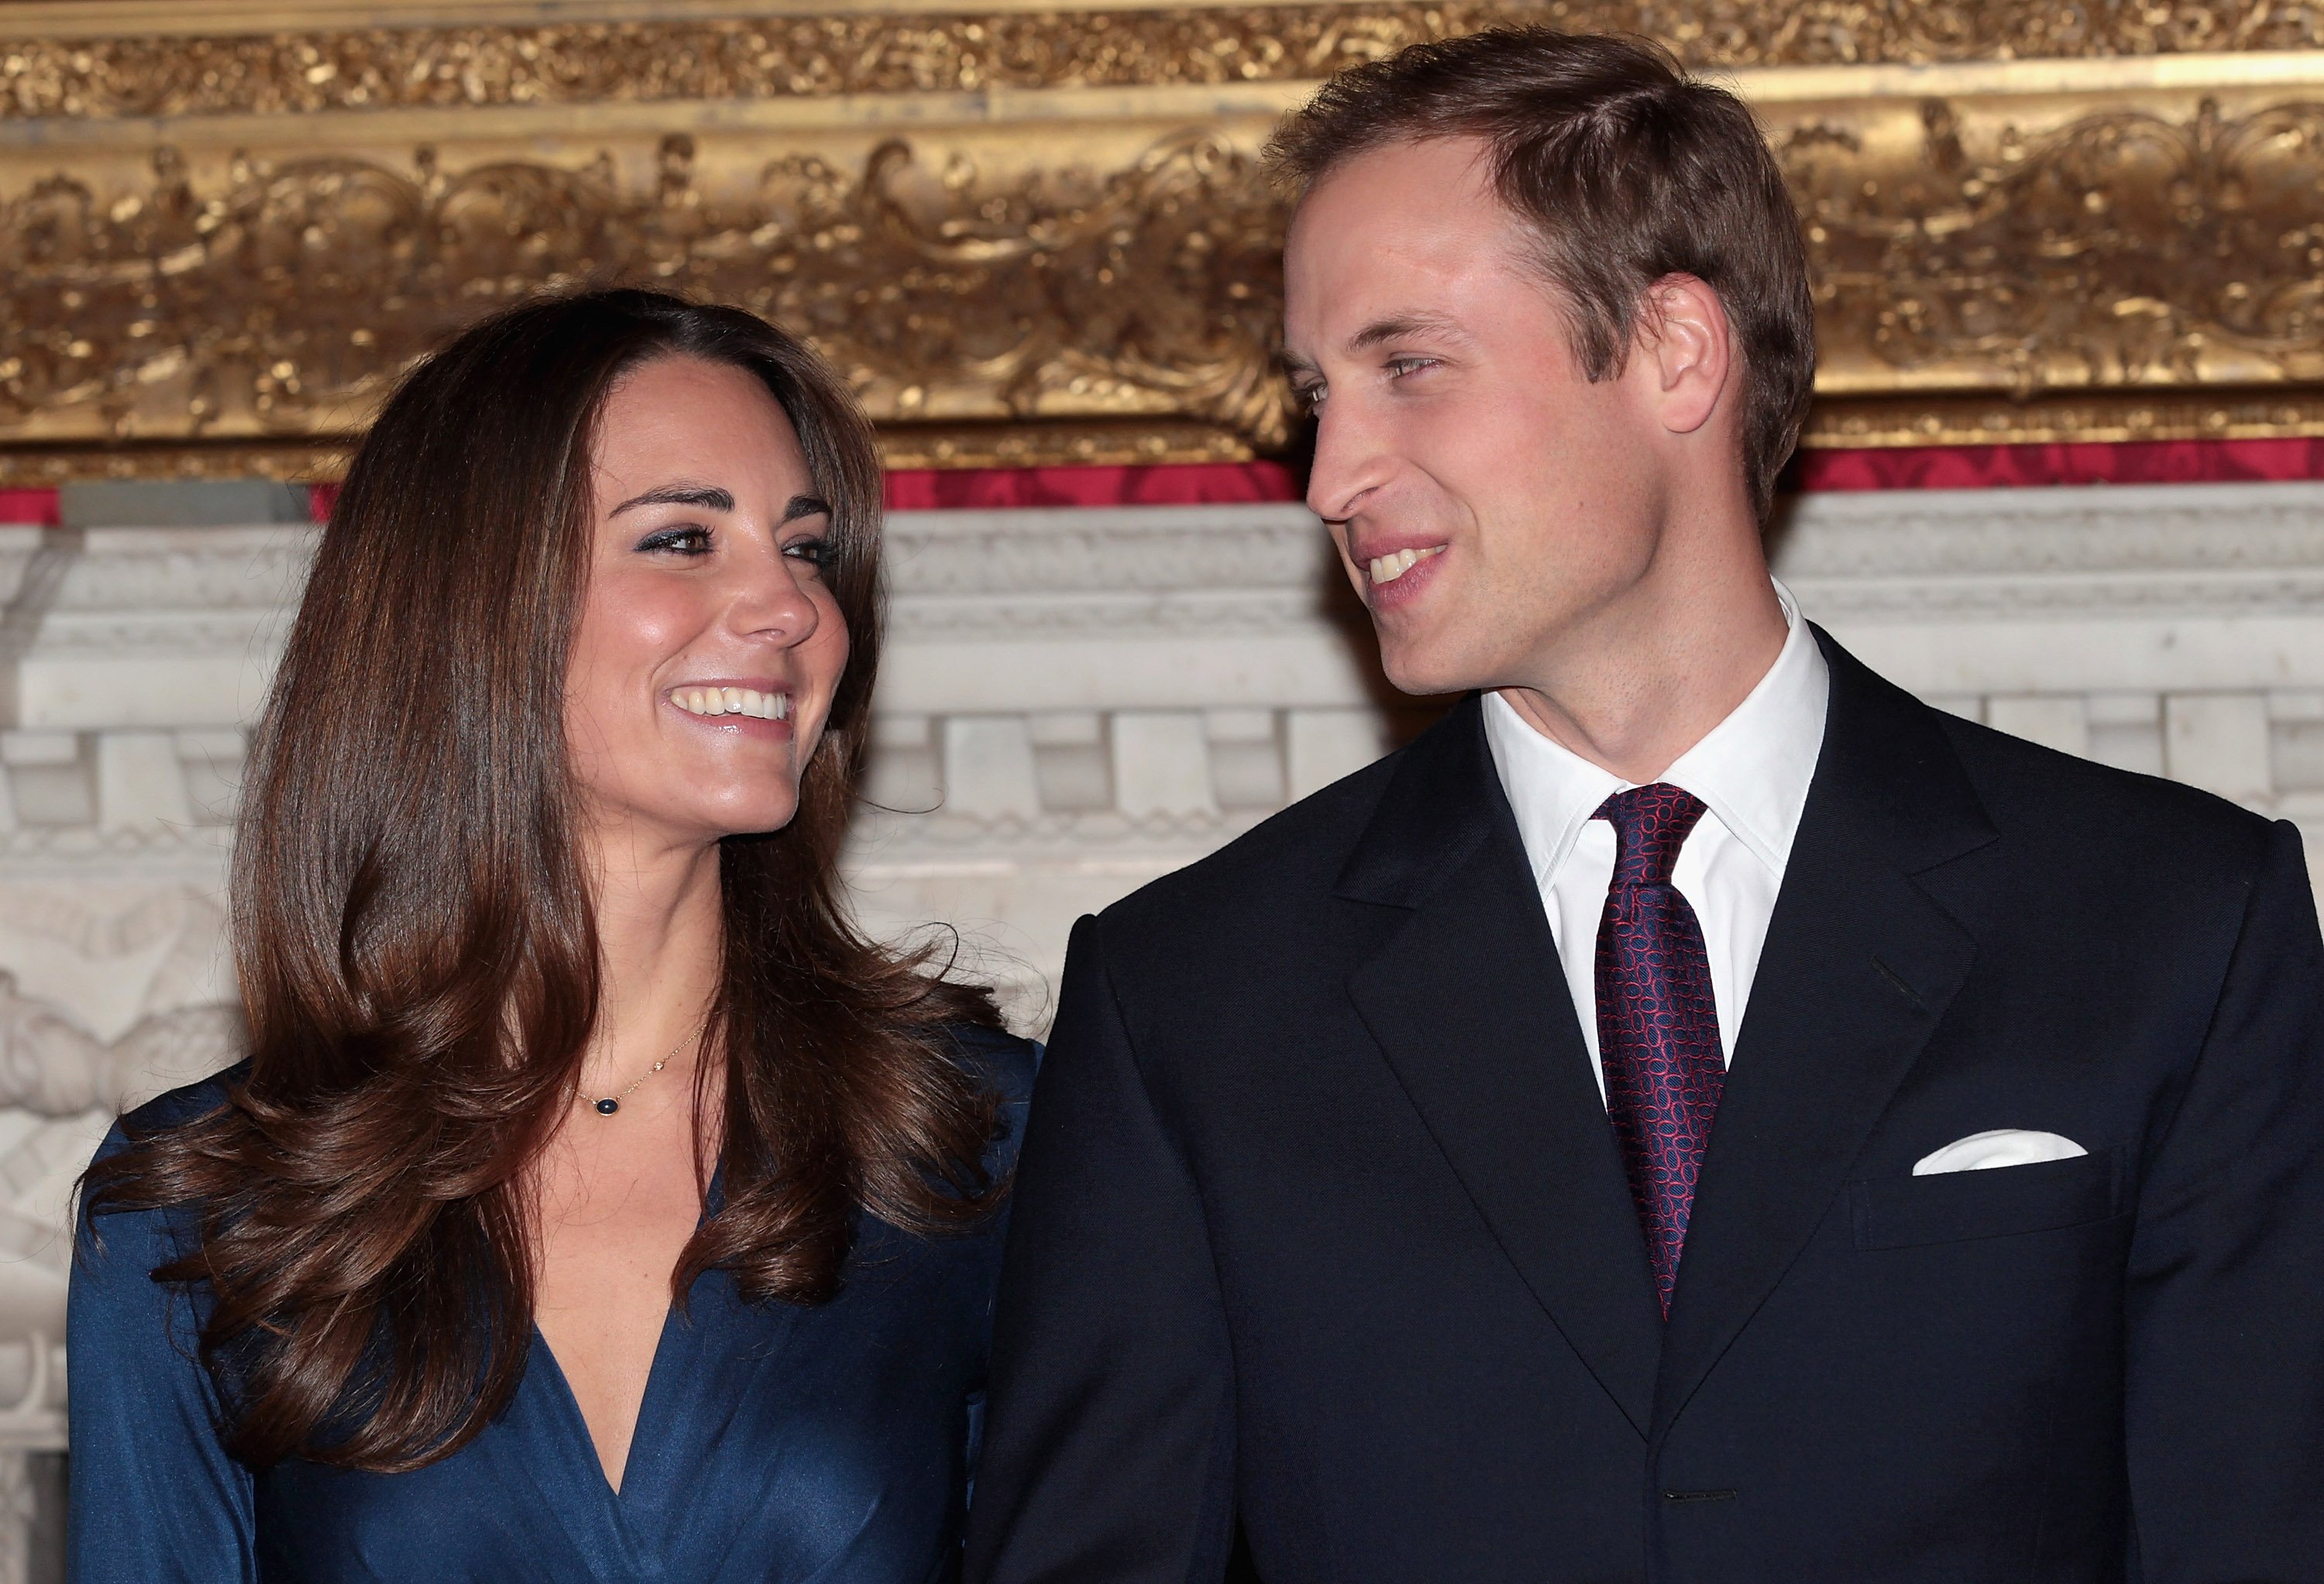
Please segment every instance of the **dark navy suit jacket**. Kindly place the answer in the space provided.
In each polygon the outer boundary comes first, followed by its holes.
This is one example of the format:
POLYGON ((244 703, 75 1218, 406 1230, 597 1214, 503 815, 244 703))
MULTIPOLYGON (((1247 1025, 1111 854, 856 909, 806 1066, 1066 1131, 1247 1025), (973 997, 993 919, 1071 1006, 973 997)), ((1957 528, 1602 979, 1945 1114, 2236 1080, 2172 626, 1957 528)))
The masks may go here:
POLYGON ((1822 640, 1833 672, 1827 734, 1715 1121, 1668 1324, 1658 1316, 1642 1238, 1537 893, 1471 700, 1406 749, 1078 926, 1021 1165, 999 1321, 989 1437, 969 1538, 969 1584, 1177 1584, 1221 1579, 1239 1546, 1268 1584, 2278 1584, 2324 1579, 2324 954, 2298 834, 2201 793, 2072 760, 1932 711, 1822 640), (2089 1154, 2043 1164, 1915 1178, 1917 1159, 1966 1135, 2005 1127, 2063 1134, 2089 1154))

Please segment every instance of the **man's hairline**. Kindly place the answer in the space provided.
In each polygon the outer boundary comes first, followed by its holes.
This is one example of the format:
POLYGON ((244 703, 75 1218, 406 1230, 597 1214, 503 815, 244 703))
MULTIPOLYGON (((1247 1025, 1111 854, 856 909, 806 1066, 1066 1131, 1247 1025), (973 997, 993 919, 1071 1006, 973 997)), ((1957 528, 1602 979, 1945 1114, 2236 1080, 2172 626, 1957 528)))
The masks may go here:
MULTIPOLYGON (((1438 131, 1400 132, 1375 135, 1341 150, 1312 173, 1297 173, 1298 185, 1286 225, 1286 243, 1292 225, 1319 186, 1345 166, 1370 154, 1441 143, 1471 142, 1479 145, 1477 157, 1486 163, 1486 185, 1496 206, 1518 239, 1508 253, 1509 261, 1543 288, 1565 332, 1568 345, 1580 367, 1582 308, 1570 284, 1560 276, 1549 254, 1552 245, 1545 223, 1509 200, 1496 145, 1485 134, 1466 128, 1438 131)), ((1647 290, 1640 289, 1609 365, 1598 375, 1583 374, 1593 383, 1620 376, 1639 343, 1650 313, 1647 290)))

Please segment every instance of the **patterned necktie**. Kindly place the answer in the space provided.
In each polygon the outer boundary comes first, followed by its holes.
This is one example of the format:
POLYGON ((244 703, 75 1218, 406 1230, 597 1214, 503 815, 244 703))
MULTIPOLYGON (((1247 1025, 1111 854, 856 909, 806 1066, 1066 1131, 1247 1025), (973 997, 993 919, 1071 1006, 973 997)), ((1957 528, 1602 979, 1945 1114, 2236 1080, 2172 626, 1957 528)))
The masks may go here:
POLYGON ((1706 806, 1682 788, 1660 782, 1613 795, 1595 813, 1614 826, 1618 852, 1596 945, 1595 983, 1600 1054, 1611 1120, 1644 1229, 1664 1315, 1667 1318, 1699 1169, 1721 1092, 1724 1070, 1706 948, 1696 913, 1670 880, 1681 847, 1706 806))

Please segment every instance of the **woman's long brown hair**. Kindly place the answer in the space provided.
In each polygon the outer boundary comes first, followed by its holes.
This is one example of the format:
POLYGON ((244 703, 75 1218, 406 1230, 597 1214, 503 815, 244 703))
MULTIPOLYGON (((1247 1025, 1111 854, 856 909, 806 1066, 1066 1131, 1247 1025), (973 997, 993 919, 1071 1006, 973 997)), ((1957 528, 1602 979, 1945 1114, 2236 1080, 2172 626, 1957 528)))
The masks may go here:
POLYGON ((724 961, 710 1041, 724 1052, 722 1205, 695 1234, 672 1277, 677 1302, 706 1268, 726 1268, 753 1300, 816 1303, 835 1294, 860 1212, 922 1232, 970 1223, 998 1196, 980 1162, 997 1126, 995 1099, 953 1058, 947 1027, 997 1024, 989 996, 861 936, 845 914, 836 870, 880 643, 881 471, 870 428, 844 385, 801 344, 748 314, 628 290, 530 302, 470 329, 405 380, 365 439, 334 508, 253 747, 232 878, 234 951, 251 1038, 249 1069, 220 1110, 135 1137, 86 1177, 85 1213, 178 1206, 199 1238, 155 1279, 204 1285, 212 1302, 200 1349, 228 1406, 230 1450, 256 1466, 294 1457, 383 1471, 410 1469, 456 1451, 510 1400, 527 1363, 534 1297, 525 1172, 573 1104, 598 1000, 598 947, 561 723, 568 651, 589 564, 592 438, 609 389, 646 361, 680 355, 736 366, 762 380, 791 420, 832 520, 825 574, 847 623, 852 655, 788 828, 722 843, 724 961))

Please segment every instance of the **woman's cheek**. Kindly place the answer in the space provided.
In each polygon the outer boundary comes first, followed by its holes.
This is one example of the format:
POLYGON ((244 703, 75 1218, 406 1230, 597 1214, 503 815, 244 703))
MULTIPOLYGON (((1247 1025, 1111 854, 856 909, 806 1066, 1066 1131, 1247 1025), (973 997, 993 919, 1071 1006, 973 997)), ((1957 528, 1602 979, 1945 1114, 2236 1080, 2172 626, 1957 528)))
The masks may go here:
POLYGON ((802 765, 818 745, 839 686, 843 682, 851 650, 844 615, 827 589, 819 589, 817 601, 822 609, 817 632, 810 643, 816 648, 814 668, 816 686, 816 705, 809 732, 803 737, 799 760, 802 765))

